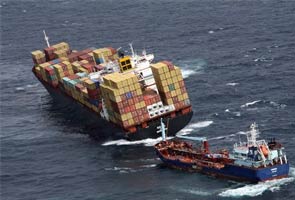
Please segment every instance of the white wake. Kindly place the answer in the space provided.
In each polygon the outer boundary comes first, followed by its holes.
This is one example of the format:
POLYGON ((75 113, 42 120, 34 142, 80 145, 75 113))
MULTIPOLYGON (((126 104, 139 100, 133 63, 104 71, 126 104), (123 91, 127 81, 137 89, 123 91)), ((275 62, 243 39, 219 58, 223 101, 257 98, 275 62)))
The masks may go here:
POLYGON ((268 181, 250 185, 245 185, 245 186, 233 189, 228 189, 224 191, 217 195, 224 197, 239 197, 246 196, 253 197, 261 195, 266 191, 270 191, 273 192, 279 190, 281 186, 286 185, 286 184, 294 181, 295 179, 295 168, 290 168, 290 174, 289 172, 290 177, 286 178, 268 181))
POLYGON ((214 122, 212 121, 207 120, 209 121, 204 121, 193 123, 187 126, 180 131, 179 131, 177 135, 187 135, 194 131, 195 130, 196 130, 210 126, 210 125, 214 122))
MULTIPOLYGON (((138 145, 143 144, 145 146, 153 146, 157 143, 161 141, 162 139, 163 138, 159 137, 155 139, 151 138, 144 139, 142 140, 130 141, 123 139, 122 139, 111 141, 106 142, 101 145, 105 146, 116 145, 116 146, 129 145, 138 145)), ((167 139, 172 139, 172 137, 168 137, 167 139)))
POLYGON ((200 59, 193 59, 195 60, 191 60, 181 61, 179 64, 181 68, 182 74, 184 79, 189 78, 187 77, 191 76, 195 74, 199 74, 202 73, 203 70, 206 63, 204 60, 200 59))

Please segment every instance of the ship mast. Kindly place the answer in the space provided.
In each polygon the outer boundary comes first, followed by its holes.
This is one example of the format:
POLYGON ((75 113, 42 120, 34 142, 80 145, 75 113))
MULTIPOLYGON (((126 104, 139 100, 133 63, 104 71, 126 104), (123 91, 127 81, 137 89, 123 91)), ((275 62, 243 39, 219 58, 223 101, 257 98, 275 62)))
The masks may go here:
POLYGON ((135 57, 135 55, 132 43, 129 43, 130 48, 132 55, 132 57, 135 57))
POLYGON ((159 133, 161 132, 162 137, 162 141, 166 141, 166 132, 167 128, 166 128, 164 123, 163 122, 163 118, 161 118, 160 122, 160 126, 157 127, 158 131, 156 132, 159 133))
POLYGON ((259 134, 259 131, 257 129, 258 125, 254 122, 250 127, 251 129, 249 134, 247 134, 248 145, 250 146, 254 145, 252 146, 257 146, 256 142, 257 142, 256 140, 259 134))
POLYGON ((43 30, 44 36, 44 38, 46 42, 48 47, 50 47, 49 41, 49 37, 47 37, 45 30, 43 30))

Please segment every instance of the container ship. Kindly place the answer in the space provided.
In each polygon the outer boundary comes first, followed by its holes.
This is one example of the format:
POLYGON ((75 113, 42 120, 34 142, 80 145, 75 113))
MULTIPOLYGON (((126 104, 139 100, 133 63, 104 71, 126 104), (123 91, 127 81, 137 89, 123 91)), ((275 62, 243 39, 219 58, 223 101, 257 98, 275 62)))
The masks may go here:
POLYGON ((107 131, 110 136, 125 138, 132 140, 160 137, 156 134, 157 126, 160 126, 159 118, 163 118, 168 127, 167 135, 173 136, 180 130, 189 123, 193 114, 192 108, 180 68, 168 61, 164 61, 153 63, 154 54, 147 54, 145 50, 139 55, 135 53, 131 43, 130 45, 131 55, 125 55, 124 51, 110 47, 100 48, 88 48, 80 51, 72 50, 67 42, 62 42, 51 46, 44 30, 44 34, 47 46, 43 51, 39 50, 31 52, 34 64, 32 71, 37 78, 44 86, 54 99, 62 103, 68 103, 88 118, 94 119, 99 128, 95 133, 94 137, 100 137, 103 129, 107 131))
POLYGON ((247 141, 234 144, 232 153, 225 149, 215 152, 211 152, 209 148, 209 143, 205 137, 200 137, 178 136, 178 139, 165 141, 165 133, 162 127, 163 140, 154 146, 157 154, 164 163, 170 167, 193 172, 198 172, 212 176, 224 178, 239 181, 256 183, 258 182, 287 177, 289 172, 289 165, 283 146, 273 138, 268 143, 264 140, 257 140, 258 132, 256 123, 251 125, 251 129, 249 133, 247 133, 247 141), (188 142, 187 140, 190 140, 194 142, 188 142))

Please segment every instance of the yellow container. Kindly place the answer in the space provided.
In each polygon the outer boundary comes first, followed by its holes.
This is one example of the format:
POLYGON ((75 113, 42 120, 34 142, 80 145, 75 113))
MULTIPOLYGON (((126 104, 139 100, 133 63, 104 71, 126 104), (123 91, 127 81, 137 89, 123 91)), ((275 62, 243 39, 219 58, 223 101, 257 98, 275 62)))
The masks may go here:
POLYGON ((129 125, 133 125, 135 123, 133 118, 132 118, 128 120, 129 125))
POLYGON ((171 77, 173 77, 177 76, 176 72, 177 71, 173 70, 169 73, 171 73, 171 77))
POLYGON ((167 101, 168 105, 172 105, 173 104, 173 100, 171 98, 167 99, 167 101))
POLYGON ((180 89, 176 89, 178 90, 175 90, 177 95, 181 95, 182 94, 180 89))
POLYGON ((173 91, 171 91, 171 96, 174 97, 177 95, 175 90, 173 91))
POLYGON ((141 101, 140 104, 141 108, 146 107, 146 105, 144 101, 141 101))
POLYGON ((31 52, 33 58, 36 59, 40 59, 45 57, 45 55, 42 51, 38 50, 31 52))
POLYGON ((136 103, 135 106, 136 109, 140 109, 141 108, 141 104, 140 103, 136 103))
POLYGON ((164 90, 162 91, 166 92, 169 92, 169 87, 168 86, 164 86, 163 88, 164 90))
POLYGON ((188 99, 189 98, 187 93, 184 93, 183 96, 184 100, 188 99))
POLYGON ((142 90, 141 89, 137 89, 136 91, 137 95, 142 95, 142 90))

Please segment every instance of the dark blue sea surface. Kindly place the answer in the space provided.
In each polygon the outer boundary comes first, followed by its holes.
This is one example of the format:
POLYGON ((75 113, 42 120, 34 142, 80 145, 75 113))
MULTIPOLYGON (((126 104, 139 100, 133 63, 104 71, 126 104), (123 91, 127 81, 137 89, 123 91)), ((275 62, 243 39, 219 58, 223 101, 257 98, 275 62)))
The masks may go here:
POLYGON ((246 199, 295 199, 295 19, 295 1, 289 0, 136 0, 2 0, 0 4, 1 24, 1 199, 6 200, 20 199, 24 200, 39 199, 49 200, 70 199, 153 199, 229 199, 233 198, 246 199), (64 41, 69 42, 73 49, 110 46, 127 48, 131 41, 138 53, 144 48, 149 53, 154 53, 156 61, 169 60, 181 67, 186 78, 185 82, 193 105, 194 115, 191 123, 180 133, 208 137, 212 148, 232 148, 233 143, 242 139, 250 124, 257 121, 263 138, 275 137, 284 144, 291 166, 290 178, 251 185, 212 178, 202 175, 168 169, 157 159, 152 146, 157 140, 149 139, 132 142, 107 138, 95 140, 88 136, 90 130, 102 135, 102 129, 92 129, 86 120, 77 120, 77 115, 71 107, 55 102, 31 72, 32 63, 30 51, 45 48, 42 29, 46 30, 52 44, 64 41))

